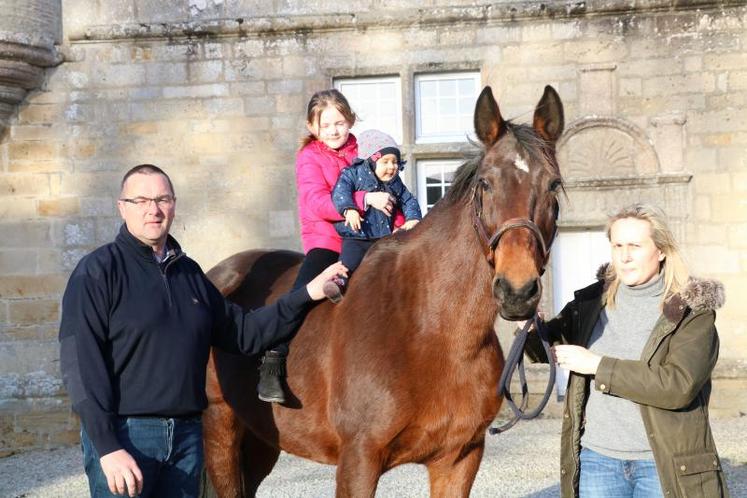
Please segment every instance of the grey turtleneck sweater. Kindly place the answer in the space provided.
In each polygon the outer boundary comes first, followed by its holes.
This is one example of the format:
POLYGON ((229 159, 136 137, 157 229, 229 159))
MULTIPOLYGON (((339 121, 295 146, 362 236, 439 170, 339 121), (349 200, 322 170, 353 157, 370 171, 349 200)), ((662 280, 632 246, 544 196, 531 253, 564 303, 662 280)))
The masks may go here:
MULTIPOLYGON (((661 304, 664 287, 664 280, 661 274, 649 283, 633 287, 620 284, 616 296, 614 309, 604 308, 593 330, 589 345, 590 350, 599 355, 631 360, 639 360, 644 346, 661 314, 661 304)), ((650 447, 638 405, 631 401, 600 392, 592 388, 585 412, 586 418, 585 429, 581 441, 582 446, 609 457, 626 460, 653 459, 653 454, 650 447)))

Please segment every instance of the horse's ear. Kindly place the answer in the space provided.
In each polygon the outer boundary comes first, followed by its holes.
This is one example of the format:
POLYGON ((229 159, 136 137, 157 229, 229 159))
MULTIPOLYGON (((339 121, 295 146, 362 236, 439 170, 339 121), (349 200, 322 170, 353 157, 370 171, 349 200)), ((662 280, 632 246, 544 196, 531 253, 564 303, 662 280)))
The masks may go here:
POLYGON ((561 136, 564 126, 564 115, 562 102, 559 96, 552 86, 546 85, 544 93, 535 110, 533 121, 533 127, 537 133, 545 139, 554 143, 561 136))
POLYGON ((493 145, 498 139, 504 126, 504 122, 497 103, 494 98, 490 86, 486 86, 482 91, 477 101, 474 116, 474 124, 476 135, 486 147, 493 145))

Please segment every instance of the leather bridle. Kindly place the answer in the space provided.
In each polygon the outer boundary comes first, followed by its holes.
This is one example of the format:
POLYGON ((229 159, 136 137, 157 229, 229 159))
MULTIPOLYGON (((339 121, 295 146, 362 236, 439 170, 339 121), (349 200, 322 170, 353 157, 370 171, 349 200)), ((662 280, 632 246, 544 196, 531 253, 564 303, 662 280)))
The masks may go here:
MULTIPOLYGON (((494 234, 490 237, 482 218, 482 195, 483 187, 479 180, 473 188, 472 204, 474 209, 473 214, 473 226, 483 246, 486 258, 489 264, 493 267, 495 258, 495 252, 502 236, 507 232, 513 229, 521 228, 525 228, 529 230, 535 238, 542 253, 542 262, 540 274, 544 273, 544 269, 549 257, 549 249, 539 228, 534 221, 528 218, 521 218, 517 217, 508 219, 498 227, 494 234)), ((556 233, 553 233, 550 244, 554 238, 556 233)))

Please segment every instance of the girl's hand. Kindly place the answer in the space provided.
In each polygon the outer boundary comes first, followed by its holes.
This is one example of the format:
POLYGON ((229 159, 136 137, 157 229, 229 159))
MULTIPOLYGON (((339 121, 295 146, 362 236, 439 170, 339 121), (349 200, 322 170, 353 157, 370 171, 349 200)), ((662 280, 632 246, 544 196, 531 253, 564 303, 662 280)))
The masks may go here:
POLYGON ((385 192, 370 192, 365 195, 365 203, 380 211, 384 212, 387 216, 391 216, 395 200, 391 195, 385 192))
POLYGON ((570 345, 557 345, 552 348, 552 353, 557 364, 561 367, 581 374, 596 374, 597 369, 602 357, 580 346, 570 345))
POLYGON ((350 227, 355 231, 360 231, 361 225, 361 219, 360 215, 356 209, 346 209, 344 216, 345 216, 345 225, 350 227))
POLYGON ((403 230, 409 230, 419 223, 419 220, 409 220, 404 223, 401 228, 403 230))
POLYGON ((307 291, 312 300, 320 300, 326 298, 323 289, 324 283, 336 276, 348 277, 348 270, 342 263, 338 261, 325 269, 306 286, 307 291))

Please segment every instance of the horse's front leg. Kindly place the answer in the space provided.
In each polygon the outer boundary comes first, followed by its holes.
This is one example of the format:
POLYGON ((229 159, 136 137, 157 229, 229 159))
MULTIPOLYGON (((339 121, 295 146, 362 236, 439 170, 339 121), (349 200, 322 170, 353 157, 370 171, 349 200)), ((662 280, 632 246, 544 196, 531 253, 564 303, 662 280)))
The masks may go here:
POLYGON ((464 447, 460 450, 448 454, 427 464, 430 482, 430 498, 451 498, 468 497, 481 462, 484 450, 484 438, 479 443, 464 447))
POLYGON ((363 441, 359 438, 343 442, 337 466, 336 481, 337 486, 336 493, 336 498, 373 498, 382 472, 382 450, 369 442, 363 441))

